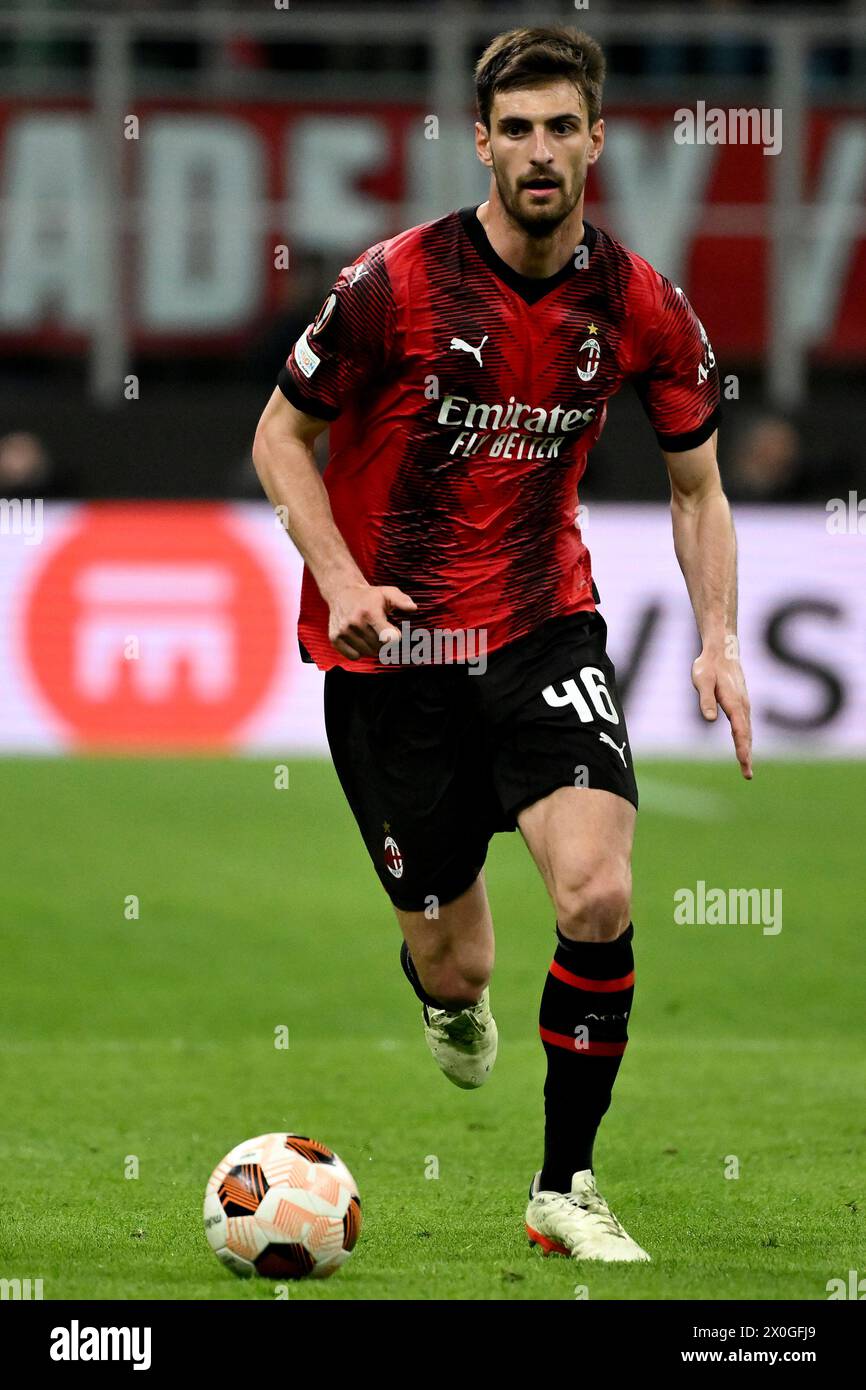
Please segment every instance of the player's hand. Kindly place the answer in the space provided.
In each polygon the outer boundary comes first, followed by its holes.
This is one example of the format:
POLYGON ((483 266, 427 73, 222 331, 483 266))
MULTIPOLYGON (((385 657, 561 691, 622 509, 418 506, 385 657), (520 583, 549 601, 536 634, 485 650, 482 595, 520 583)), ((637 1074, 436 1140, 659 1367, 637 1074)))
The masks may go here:
POLYGON ((720 705, 729 720, 737 758, 744 778, 751 779, 753 775, 751 755, 752 749, 752 737, 750 704, 744 676, 738 657, 728 656, 725 652, 704 648, 692 666, 692 682, 699 695, 701 712, 706 721, 715 722, 720 705))
POLYGON ((391 621, 389 615, 395 609, 417 612, 417 606, 413 600, 395 586, 373 586, 366 584, 353 584, 338 590, 330 602, 329 639, 337 651, 353 660, 366 656, 378 656, 380 648, 384 643, 399 639, 402 633, 391 621))

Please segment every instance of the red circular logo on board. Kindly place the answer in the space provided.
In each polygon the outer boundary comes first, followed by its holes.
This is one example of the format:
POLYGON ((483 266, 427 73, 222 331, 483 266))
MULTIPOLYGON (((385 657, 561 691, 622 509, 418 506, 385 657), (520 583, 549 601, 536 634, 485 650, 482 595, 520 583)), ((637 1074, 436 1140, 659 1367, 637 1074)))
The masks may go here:
POLYGON ((71 535, 51 553, 37 575, 25 606, 24 639, 29 666, 44 698, 80 742, 89 746, 190 747, 225 744, 261 701, 274 678, 280 645, 279 607, 270 576, 247 544, 230 529, 227 510, 216 504, 106 503, 82 507, 71 535))

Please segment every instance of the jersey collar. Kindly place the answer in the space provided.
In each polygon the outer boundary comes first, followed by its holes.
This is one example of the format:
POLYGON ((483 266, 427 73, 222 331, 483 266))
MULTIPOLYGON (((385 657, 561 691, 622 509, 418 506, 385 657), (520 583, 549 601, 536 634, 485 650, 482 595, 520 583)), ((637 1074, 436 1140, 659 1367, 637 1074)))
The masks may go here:
MULTIPOLYGON (((477 215, 478 204, 461 208, 458 213, 464 232, 489 269, 502 281, 532 305, 570 278, 576 269, 573 259, 569 259, 561 269, 552 276, 542 278, 525 276, 512 268, 494 250, 477 215)), ((584 219, 584 236, 581 245, 586 246, 591 259, 597 236, 597 229, 584 219)))

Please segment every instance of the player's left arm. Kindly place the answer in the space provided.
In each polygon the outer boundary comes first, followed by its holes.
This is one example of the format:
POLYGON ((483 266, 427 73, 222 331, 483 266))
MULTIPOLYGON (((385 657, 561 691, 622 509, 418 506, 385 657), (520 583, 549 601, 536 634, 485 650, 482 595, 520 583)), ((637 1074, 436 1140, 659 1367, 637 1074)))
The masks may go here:
POLYGON ((744 778, 752 779, 750 704, 739 655, 737 632, 737 570, 736 539, 730 508, 721 483, 716 456, 717 430, 708 439, 692 448, 675 452, 662 450, 670 478, 674 547, 688 590, 702 642, 702 650, 692 667, 692 680, 699 696, 701 713, 708 721, 715 721, 720 705, 730 722, 736 754, 744 778))
POLYGON ((686 582, 702 642, 702 650, 691 670, 703 717, 714 722, 720 705, 730 721, 736 753, 744 778, 752 778, 750 709, 737 641, 737 582, 736 541, 730 510, 722 488, 715 454, 720 408, 720 381, 717 361, 706 332, 683 291, 632 252, 632 275, 628 286, 629 332, 626 354, 637 389, 667 464, 672 490, 673 531, 676 554, 686 582))

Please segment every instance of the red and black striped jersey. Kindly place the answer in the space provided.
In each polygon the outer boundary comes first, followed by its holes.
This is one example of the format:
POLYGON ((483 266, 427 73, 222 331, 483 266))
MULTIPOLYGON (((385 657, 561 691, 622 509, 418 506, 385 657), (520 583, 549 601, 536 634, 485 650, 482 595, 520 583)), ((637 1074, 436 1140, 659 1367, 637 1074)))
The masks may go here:
MULTIPOLYGON (((577 527, 578 483, 605 422, 608 399, 631 378, 662 447, 670 452, 694 447, 712 435, 719 419, 719 378, 712 347, 681 290, 605 232, 585 222, 584 240, 563 268, 549 278, 526 278, 496 254, 472 206, 378 242, 339 274, 318 315, 297 341, 278 380, 284 395, 300 410, 333 423, 324 480, 336 524, 368 583, 397 585, 419 605, 410 627, 479 633, 490 652, 556 616, 595 608, 590 556, 577 527)), ((305 568, 298 629, 302 652, 324 670, 338 664, 354 671, 388 671, 376 658, 346 659, 328 641, 328 610, 311 573, 305 568)))

